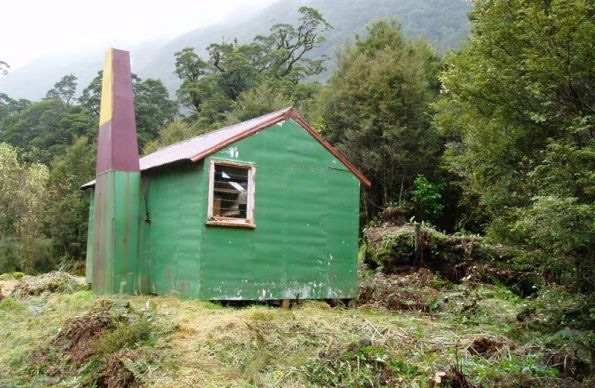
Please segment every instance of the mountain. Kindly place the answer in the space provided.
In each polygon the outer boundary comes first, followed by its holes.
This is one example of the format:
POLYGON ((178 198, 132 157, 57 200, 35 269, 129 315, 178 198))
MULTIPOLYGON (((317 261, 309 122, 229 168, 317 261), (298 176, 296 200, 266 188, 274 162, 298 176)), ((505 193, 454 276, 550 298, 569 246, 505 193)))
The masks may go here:
MULTIPOLYGON (((50 88, 66 74, 74 74, 78 79, 78 89, 79 93, 86 87, 102 68, 105 53, 108 47, 126 47, 120 44, 114 43, 101 46, 91 47, 75 51, 58 52, 40 58, 26 65, 15 70, 9 70, 8 76, 0 77, 0 93, 5 93, 12 98, 26 98, 32 100, 42 99, 50 88)), ((157 49, 168 41, 155 40, 134 45, 127 45, 126 49, 131 52, 132 68, 138 68, 139 58, 151 58, 157 53, 157 49)))
MULTIPOLYGON (((300 6, 308 6, 318 9, 334 28, 325 33, 326 39, 322 46, 311 52, 313 56, 327 55, 327 76, 334 67, 334 50, 354 38, 355 34, 364 34, 366 25, 377 19, 392 18, 399 20, 406 36, 425 38, 440 52, 457 47, 469 31, 467 17, 471 5, 465 0, 279 0, 268 7, 232 17, 225 22, 194 30, 179 36, 167 42, 147 42, 137 47, 127 47, 131 50, 133 71, 143 78, 157 78, 162 80, 173 94, 180 83, 174 75, 174 53, 185 47, 193 47, 203 54, 210 43, 237 38, 241 42, 249 41, 257 34, 266 34, 274 23, 296 23, 300 6)), ((104 50, 96 50, 83 53, 73 53, 52 58, 42 58, 5 76, 0 79, 0 90, 10 96, 34 99, 44 96, 46 91, 65 74, 74 73, 79 79, 80 90, 87 84, 101 67, 104 50)))

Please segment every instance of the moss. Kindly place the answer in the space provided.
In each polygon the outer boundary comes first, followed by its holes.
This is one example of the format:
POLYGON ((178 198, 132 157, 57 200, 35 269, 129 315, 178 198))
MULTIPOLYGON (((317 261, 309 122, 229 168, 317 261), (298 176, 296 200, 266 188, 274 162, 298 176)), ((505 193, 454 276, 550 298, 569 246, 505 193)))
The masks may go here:
POLYGON ((18 280, 22 278, 25 274, 21 272, 10 272, 6 273, 0 274, 0 281, 13 280, 18 280))
MULTIPOLYGON (((364 229, 364 262, 373 269, 379 269, 388 274, 401 271, 404 267, 413 266, 424 266, 440 273, 451 281, 459 281, 469 274, 470 268, 474 266, 478 269, 482 269, 485 265, 489 264, 488 268, 499 265, 503 265, 512 259, 514 252, 502 246, 490 244, 480 237, 474 236, 458 236, 445 234, 425 226, 420 226, 416 244, 416 234, 414 225, 409 224, 401 226, 383 226, 364 229)), ((513 272, 501 270, 483 271, 478 271, 479 280, 496 282, 512 276, 513 272)))

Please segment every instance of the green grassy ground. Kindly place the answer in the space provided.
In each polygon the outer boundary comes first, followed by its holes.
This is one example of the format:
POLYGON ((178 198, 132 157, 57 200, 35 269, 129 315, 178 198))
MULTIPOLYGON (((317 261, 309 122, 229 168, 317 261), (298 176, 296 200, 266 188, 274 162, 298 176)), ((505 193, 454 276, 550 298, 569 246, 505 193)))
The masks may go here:
MULTIPOLYGON (((440 284, 425 312, 411 310, 387 311, 379 306, 351 308, 331 307, 323 302, 304 302, 290 309, 262 306, 235 308, 169 296, 118 296, 103 298, 130 309, 121 314, 129 318, 116 325, 115 333, 88 345, 105 356, 97 356, 81 366, 72 367, 72 362, 59 353, 59 347, 53 339, 65 330, 73 318, 83 316, 98 306, 98 298, 90 291, 80 291, 70 294, 55 293, 26 299, 4 298, 0 306, 0 387, 76 387, 89 386, 122 387, 129 386, 166 387, 434 387, 460 386, 455 377, 462 371, 471 386, 496 387, 586 387, 594 381, 571 379, 572 371, 559 365, 560 350, 565 347, 550 344, 552 336, 529 328, 516 318, 526 307, 527 302, 501 287, 484 285, 472 287, 440 284), (125 368, 133 372, 135 380, 110 384, 96 379, 102 374, 93 369, 104 368, 111 354, 118 354, 125 368), (61 365, 59 372, 52 369, 51 363, 61 365)), ((585 368, 577 360, 578 356, 568 352, 567 367, 585 368)), ((580 338, 587 338, 587 350, 593 340, 583 332, 580 338)))

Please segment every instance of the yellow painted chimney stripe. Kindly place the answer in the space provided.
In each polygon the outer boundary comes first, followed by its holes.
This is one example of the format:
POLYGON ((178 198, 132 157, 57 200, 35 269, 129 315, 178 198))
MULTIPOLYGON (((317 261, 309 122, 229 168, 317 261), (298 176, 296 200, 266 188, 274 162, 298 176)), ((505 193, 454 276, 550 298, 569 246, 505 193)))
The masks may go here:
POLYGON ((113 78, 112 69, 112 48, 105 54, 105 59, 103 71, 102 84, 100 109, 99 126, 112 119, 113 106, 112 85, 113 78))

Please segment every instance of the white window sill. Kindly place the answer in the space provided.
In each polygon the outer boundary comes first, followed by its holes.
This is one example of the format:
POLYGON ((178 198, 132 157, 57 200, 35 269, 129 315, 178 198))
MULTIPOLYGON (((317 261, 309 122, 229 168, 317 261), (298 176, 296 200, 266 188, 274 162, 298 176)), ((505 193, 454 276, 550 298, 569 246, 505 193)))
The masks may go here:
POLYGON ((207 220, 206 225, 211 226, 230 227, 255 229, 256 225, 248 220, 244 219, 215 219, 213 220, 207 220))

